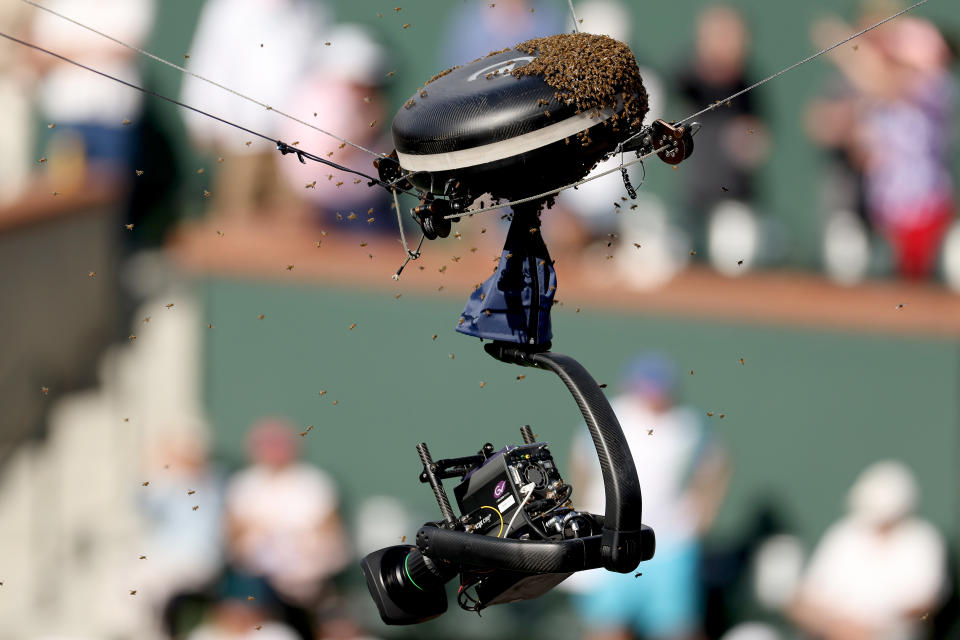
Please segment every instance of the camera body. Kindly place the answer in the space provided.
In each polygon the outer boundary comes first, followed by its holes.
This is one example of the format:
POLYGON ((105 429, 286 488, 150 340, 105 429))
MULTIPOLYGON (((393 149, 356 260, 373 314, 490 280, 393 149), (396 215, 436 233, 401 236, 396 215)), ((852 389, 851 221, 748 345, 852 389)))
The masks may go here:
POLYGON ((461 516, 426 525, 418 535, 418 547, 397 546, 375 552, 363 559, 362 568, 383 620, 391 624, 419 623, 446 611, 444 583, 458 573, 461 577, 457 603, 465 610, 478 611, 489 606, 539 597, 571 575, 572 571, 519 571, 475 566, 468 560, 456 567, 430 557, 429 531, 448 529, 475 536, 500 540, 555 542, 593 535, 601 530, 594 516, 576 511, 569 505, 573 488, 565 483, 546 443, 534 442, 532 433, 527 427, 523 434, 528 443, 495 450, 489 442, 476 455, 433 462, 427 453, 421 482, 453 477, 462 479, 453 491, 461 516))

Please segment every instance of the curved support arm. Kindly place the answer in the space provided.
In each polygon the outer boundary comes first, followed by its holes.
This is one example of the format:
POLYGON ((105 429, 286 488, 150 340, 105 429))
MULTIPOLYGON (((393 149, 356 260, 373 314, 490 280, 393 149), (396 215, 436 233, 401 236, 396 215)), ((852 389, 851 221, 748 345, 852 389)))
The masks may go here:
POLYGON ((555 353, 530 351, 516 345, 494 342, 485 345, 485 349, 494 357, 505 362, 548 370, 557 374, 574 397, 589 430, 599 458, 606 499, 601 549, 602 566, 611 571, 626 573, 635 569, 644 553, 642 542, 643 528, 641 523, 642 501, 635 465, 622 429, 610 405, 598 384, 580 363, 571 357, 555 353))

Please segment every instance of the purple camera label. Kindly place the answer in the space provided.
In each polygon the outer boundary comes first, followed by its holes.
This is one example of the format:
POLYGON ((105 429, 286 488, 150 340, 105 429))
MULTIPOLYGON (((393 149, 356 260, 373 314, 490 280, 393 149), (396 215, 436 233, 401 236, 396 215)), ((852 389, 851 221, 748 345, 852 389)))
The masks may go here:
POLYGON ((493 494, 495 498, 500 498, 504 493, 506 488, 506 484, 505 480, 500 480, 502 481, 498 482, 494 489, 493 494))

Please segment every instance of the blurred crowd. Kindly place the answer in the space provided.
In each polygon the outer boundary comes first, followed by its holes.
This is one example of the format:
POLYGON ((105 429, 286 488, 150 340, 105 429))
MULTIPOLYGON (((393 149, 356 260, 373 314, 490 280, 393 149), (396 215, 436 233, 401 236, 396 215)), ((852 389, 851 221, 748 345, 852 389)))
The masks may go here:
MULTIPOLYGON (((775 518, 759 519, 756 534, 719 550, 704 543, 736 465, 704 427, 702 411, 682 404, 675 363, 660 355, 646 355, 630 365, 614 405, 637 458, 647 523, 658 532, 658 553, 639 576, 588 573, 567 581, 568 598, 589 639, 904 640, 923 637, 952 602, 944 538, 915 512, 921 492, 910 469, 896 461, 880 461, 864 470, 848 492, 846 512, 823 535, 807 562, 801 544, 775 518), (757 619, 732 619, 733 586, 750 585, 757 619)), ((151 463, 161 470, 140 504, 150 537, 138 578, 157 628, 167 637, 191 640, 357 638, 370 636, 339 583, 347 569, 354 571, 359 530, 349 530, 340 514, 340 488, 329 474, 300 458, 298 431, 280 418, 257 421, 248 432, 248 465, 229 475, 210 458, 204 437, 196 433, 167 438, 151 463), (203 508, 184 511, 183 500, 196 495, 203 508)), ((206 172, 202 215, 219 225, 326 228, 335 225, 393 237, 398 221, 385 194, 348 175, 280 156, 272 145, 196 113, 183 112, 183 132, 208 162, 186 169, 178 165, 174 133, 158 126, 153 102, 136 92, 42 53, 8 44, 0 45, 0 209, 40 195, 82 199, 94 185, 110 184, 139 247, 160 244, 184 213, 179 191, 206 172)), ((824 271, 846 285, 879 275, 915 280, 941 279, 960 291, 960 250, 952 128, 957 108, 956 53, 949 39, 929 20, 908 15, 831 53, 832 80, 805 108, 803 124, 828 169, 818 184, 824 271)), ((335 3, 312 0, 206 0, 183 64, 187 70, 178 100, 347 166, 371 170, 368 149, 389 150, 390 99, 387 83, 399 61, 375 28, 336 22, 335 3), (256 105, 196 77, 203 76, 267 104, 256 105)), ((627 202, 619 173, 564 194, 551 214, 559 243, 588 257, 610 252, 611 238, 638 239, 644 251, 616 242, 615 270, 636 288, 661 285, 697 260, 730 277, 786 262, 785 231, 764 204, 761 168, 772 160, 773 130, 762 93, 750 93, 701 117, 694 155, 681 171, 682 194, 672 199, 641 190, 637 202, 627 202)), ((730 6, 714 4, 697 15, 687 57, 668 70, 641 66, 653 118, 700 109, 757 82, 749 16, 730 6)), ((473 59, 500 45, 572 29, 564 3, 545 0, 498 0, 495 12, 485 2, 453 3, 443 36, 423 43, 439 69, 473 59)), ((0 23, 24 39, 133 84, 151 86, 137 53, 25 4, 0 2, 0 23)), ((47 0, 43 5, 75 17, 134 47, 148 47, 162 3, 157 0, 47 0)), ((575 3, 582 30, 632 41, 632 7, 623 0, 585 0, 575 3)), ((810 27, 811 44, 823 48, 897 10, 895 2, 870 1, 851 22, 827 17, 810 27)), ((573 483, 584 508, 602 511, 602 495, 589 442, 573 443, 573 483)))
MULTIPOLYGON (((611 402, 626 435, 643 491, 643 521, 657 533, 655 558, 640 565, 637 575, 593 571, 572 575, 558 589, 563 595, 539 615, 556 615, 558 605, 576 616, 585 640, 907 640, 942 637, 958 621, 955 585, 944 535, 916 513, 922 493, 912 469, 898 460, 879 460, 863 469, 844 496, 823 496, 824 500, 845 504, 845 512, 825 530, 810 553, 789 521, 790 504, 760 505, 755 523, 746 523, 736 540, 708 543, 706 538, 723 503, 737 463, 699 408, 685 404, 676 363, 663 353, 638 354, 628 365, 611 402)), ((360 555, 381 547, 403 543, 396 531, 411 524, 403 506, 382 497, 369 499, 347 519, 341 515, 341 490, 332 476, 300 456, 304 435, 282 418, 265 418, 252 423, 246 438, 247 465, 229 474, 210 458, 204 430, 175 430, 150 449, 146 472, 154 478, 139 504, 148 537, 135 579, 157 637, 209 640, 256 638, 291 640, 372 638, 383 634, 364 589, 351 581, 360 555)), ((577 489, 576 508, 598 513, 604 512, 604 490, 593 445, 582 425, 575 432, 566 476, 577 489)))
MULTIPOLYGON (((178 132, 158 125, 157 106, 137 92, 39 52, 8 43, 0 47, 1 91, 8 116, 0 132, 0 184, 5 202, 53 189, 66 198, 109 180, 125 205, 135 241, 156 245, 186 215, 199 212, 219 226, 265 223, 265 229, 302 225, 395 235, 397 221, 386 193, 349 174, 280 156, 269 143, 192 111, 180 114, 198 169, 178 165, 178 132)), ((956 224, 953 117, 957 106, 954 44, 931 22, 911 14, 828 54, 833 79, 806 106, 802 124, 821 155, 822 175, 811 199, 820 230, 822 267, 831 279, 847 284, 882 275, 914 280, 938 279, 960 289, 960 228, 956 224)), ((183 65, 188 68, 178 98, 205 111, 347 166, 371 170, 368 149, 388 152, 392 94, 389 85, 400 61, 380 32, 368 26, 336 22, 336 3, 313 0, 210 0, 204 4, 183 65)), ((638 200, 627 202, 618 173, 562 194, 551 224, 555 244, 589 258, 612 252, 602 250, 614 237, 615 269, 626 282, 638 288, 661 285, 693 262, 702 261, 725 276, 739 276, 753 269, 792 263, 791 238, 764 193, 774 141, 765 92, 750 92, 700 117, 695 153, 683 167, 673 196, 642 188, 638 200), (630 251, 637 238, 644 251, 630 251)), ((749 14, 718 3, 695 15, 693 39, 673 66, 654 69, 639 60, 651 107, 647 121, 715 104, 759 80, 749 14)), ((561 2, 506 0, 489 6, 479 1, 454 5, 441 36, 425 44, 425 53, 442 69, 486 54, 494 45, 571 30, 572 22, 561 2)), ((5 3, 4 22, 25 39, 134 84, 151 83, 143 58, 105 38, 26 5, 5 3)), ((76 16, 135 48, 149 45, 160 6, 153 0, 105 0, 92 5, 74 0, 54 0, 45 6, 76 16)), ((576 8, 582 30, 634 42, 633 9, 623 0, 584 0, 576 8)), ((820 49, 900 9, 896 0, 863 0, 859 15, 849 24, 835 15, 810 25, 810 43, 820 49)), ((620 160, 614 157, 595 171, 608 169, 620 160)))

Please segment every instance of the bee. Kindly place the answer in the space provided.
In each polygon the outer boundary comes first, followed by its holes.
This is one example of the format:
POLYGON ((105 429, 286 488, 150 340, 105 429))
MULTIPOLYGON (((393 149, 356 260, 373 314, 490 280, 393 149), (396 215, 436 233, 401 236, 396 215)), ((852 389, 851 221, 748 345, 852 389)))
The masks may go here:
POLYGON ((444 274, 447 268, 447 266, 446 265, 442 265, 439 269, 438 267, 438 272, 442 274, 443 272, 444 274))
POLYGON ((486 232, 486 228, 481 228, 481 234, 485 234, 486 232))
POLYGON ((196 491, 191 489, 187 491, 187 495, 193 495, 197 492, 196 491))
POLYGON ((721 186, 722 193, 723 192, 727 192, 730 190, 727 187, 723 186, 721 186))
POLYGON ((351 330, 355 329, 357 325, 356 323, 351 323, 348 328, 351 330))
POLYGON ((247 141, 244 143, 247 147, 251 146, 252 142, 253 141, 247 141))
POLYGON ((382 14, 381 12, 377 12, 377 17, 382 19, 382 14))
POLYGON ((495 3, 491 3, 489 6, 490 8, 494 8, 495 7, 495 3))
POLYGON ((394 10, 396 12, 400 12, 402 9, 402 7, 395 7, 394 10))
POLYGON ((52 194, 52 196, 57 196, 61 194, 57 191, 53 191, 52 194))
POLYGON ((184 58, 186 59, 190 59, 190 54, 184 54, 184 58))
POLYGON ((253 628, 255 628, 255 630, 260 631, 262 629, 262 625, 257 625, 253 628))
POLYGON ((367 243, 365 241, 361 241, 360 246, 362 247, 366 247, 367 245, 367 243))
POLYGON ((738 266, 742 266, 744 261, 742 259, 737 261, 738 266))
POLYGON ((96 271, 91 271, 88 273, 88 277, 91 278, 95 278, 97 274, 96 275, 96 271))
POLYGON ((141 486, 145 487, 149 486, 150 482, 148 481, 143 481, 141 484, 141 486))
POLYGON ((131 124, 131 120, 127 119, 124 119, 121 124, 124 126, 127 126, 131 124))
POLYGON ((205 169, 201 167, 201 168, 198 169, 196 173, 199 175, 201 175, 205 173, 205 169))
POLYGON ((327 391, 326 390, 322 390, 318 392, 318 395, 321 396, 321 397, 326 395, 327 393, 327 391))
POLYGON ((137 336, 135 334, 131 334, 128 336, 128 340, 132 342, 132 341, 136 340, 137 336))
POLYGON ((443 290, 444 288, 444 286, 442 285, 440 286, 439 286, 437 290, 438 292, 443 290))
POLYGON ((125 229, 129 231, 132 231, 134 227, 134 223, 124 224, 125 229))
POLYGON ((315 188, 317 183, 317 180, 315 180, 310 183, 305 184, 305 188, 315 188))
POLYGON ((147 556, 145 555, 140 555, 139 558, 141 560, 146 560, 147 558, 147 556))
POLYGON ((394 297, 394 299, 400 299, 400 298, 402 295, 402 293, 397 293, 394 297))
MULTIPOLYGON (((450 359, 453 360, 455 359, 455 355, 454 353, 450 353, 449 356, 450 359)), ((463 320, 462 317, 461 320, 463 320)))
POLYGON ((581 309, 580 307, 577 307, 575 312, 578 313, 580 313, 581 309))
POLYGON ((344 184, 343 181, 338 181, 335 186, 338 187, 342 186, 344 184))
POLYGON ((692 368, 690 371, 690 375, 692 376, 694 375, 694 371, 692 368))
POLYGON ((337 220, 339 221, 343 219, 342 213, 338 212, 337 211, 336 216, 337 220))
POLYGON ((220 238, 224 237, 225 234, 222 231, 218 230, 216 232, 219 238, 220 236, 220 238))
POLYGON ((690 256, 694 256, 696 255, 696 251, 695 250, 691 250, 689 253, 690 256))
POLYGON ((137 590, 130 590, 129 593, 129 595, 134 596, 137 594, 137 590))
POLYGON ((525 379, 526 376, 522 374, 516 376, 516 380, 519 381, 525 379))
POLYGON ((263 320, 265 318, 265 314, 259 314, 257 317, 258 320, 263 320))
POLYGON ((38 161, 37 160, 38 164, 43 164, 47 162, 47 157, 41 157, 38 161))
POLYGON ((369 123, 369 128, 373 128, 377 124, 377 120, 375 119, 369 123))
POLYGON ((192 507, 192 511, 197 511, 199 509, 199 505, 195 505, 192 507))
POLYGON ((438 336, 438 334, 433 334, 432 336, 432 340, 435 341, 437 340, 438 336))
POLYGON ((294 269, 294 265, 293 264, 289 264, 285 267, 287 271, 291 271, 294 269))
POLYGON ((325 41, 324 44, 326 46, 331 46, 332 43, 329 41, 325 41))
POLYGON ((725 414, 721 413, 718 415, 719 419, 721 419, 725 418, 725 414))
POLYGON ((213 329, 214 327, 215 326, 211 323, 207 323, 207 328, 209 329, 213 329))
POLYGON ((203 190, 203 197, 206 198, 210 198, 211 194, 212 195, 210 191, 206 190, 203 190))
POLYGON ((713 417, 713 412, 708 412, 706 413, 707 417, 713 417))
POLYGON ((530 233, 533 234, 537 233, 538 229, 537 227, 531 227, 529 230, 530 233))
POLYGON ((375 217, 371 217, 367 219, 367 223, 370 224, 371 224, 375 221, 375 217))
POLYGON ((224 162, 224 158, 222 157, 218 157, 217 159, 217 163, 220 164, 221 164, 224 162))
POLYGON ((633 246, 637 249, 641 248, 641 244, 639 243, 633 243, 633 246))
POLYGON ((405 23, 402 28, 405 29, 409 28, 412 25, 409 23, 405 23))
POLYGON ((905 307, 906 305, 906 303, 900 303, 896 305, 895 309, 901 309, 905 307))
POLYGON ((485 380, 480 382, 480 387, 481 389, 485 388, 486 384, 485 380))
POLYGON ((460 257, 458 256, 452 256, 451 258, 454 262, 458 262, 460 261, 460 257))
POLYGON ((471 247, 470 250, 471 253, 475 253, 478 249, 477 247, 471 247))
POLYGON ((745 360, 744 358, 740 358, 739 361, 740 365, 744 365, 745 364, 745 360))
POLYGON ((338 405, 339 400, 333 400, 332 404, 335 406, 338 405))
POLYGON ((249 601, 254 601, 255 599, 255 597, 251 595, 247 597, 248 602, 249 601))
POLYGON ((165 306, 165 308, 170 309, 174 307, 175 305, 175 303, 167 303, 165 306))
POLYGON ((648 429, 648 435, 651 436, 653 435, 653 429, 648 429))
POLYGON ((606 387, 609 386, 605 383, 603 383, 598 386, 602 389, 608 388, 606 387))
POLYGON ((45 386, 41 386, 40 390, 41 390, 42 395, 48 395, 50 390, 49 388, 45 386))
POLYGON ((55 123, 51 123, 47 125, 48 127, 48 129, 53 129, 57 126, 56 125, 55 123))
POLYGON ((355 220, 359 217, 354 213, 352 212, 346 217, 350 220, 355 220))

